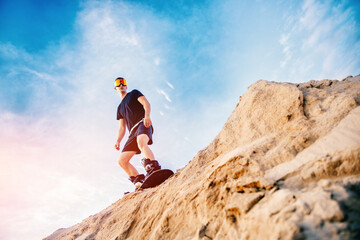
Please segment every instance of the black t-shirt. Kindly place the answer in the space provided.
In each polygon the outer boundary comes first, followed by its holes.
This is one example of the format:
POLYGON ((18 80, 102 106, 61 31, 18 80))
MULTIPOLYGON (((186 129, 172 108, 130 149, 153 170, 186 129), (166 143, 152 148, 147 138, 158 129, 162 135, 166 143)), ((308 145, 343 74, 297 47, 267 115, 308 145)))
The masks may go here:
POLYGON ((138 100, 139 96, 140 97, 144 95, 139 91, 135 89, 125 95, 118 107, 117 114, 117 120, 124 119, 125 119, 126 124, 129 131, 131 130, 134 125, 144 118, 145 114, 145 111, 143 106, 138 100))

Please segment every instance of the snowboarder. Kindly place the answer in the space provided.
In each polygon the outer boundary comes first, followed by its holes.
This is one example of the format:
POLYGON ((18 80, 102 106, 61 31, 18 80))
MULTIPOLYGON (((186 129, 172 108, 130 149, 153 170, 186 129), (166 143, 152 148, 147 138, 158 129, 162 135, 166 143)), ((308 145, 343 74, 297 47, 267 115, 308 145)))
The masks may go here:
POLYGON ((142 153, 144 157, 141 161, 148 175, 157 170, 162 168, 155 159, 153 152, 149 147, 153 142, 152 135, 154 131, 150 117, 150 110, 151 112, 150 104, 144 95, 139 91, 135 89, 127 93, 127 83, 125 79, 119 76, 115 81, 115 89, 122 99, 122 100, 117 109, 117 119, 120 123, 117 140, 115 144, 115 149, 120 151, 120 143, 125 135, 126 127, 129 131, 129 137, 123 148, 118 161, 119 164, 128 175, 130 180, 137 188, 145 181, 145 174, 140 174, 130 162, 131 158, 136 154, 142 153))

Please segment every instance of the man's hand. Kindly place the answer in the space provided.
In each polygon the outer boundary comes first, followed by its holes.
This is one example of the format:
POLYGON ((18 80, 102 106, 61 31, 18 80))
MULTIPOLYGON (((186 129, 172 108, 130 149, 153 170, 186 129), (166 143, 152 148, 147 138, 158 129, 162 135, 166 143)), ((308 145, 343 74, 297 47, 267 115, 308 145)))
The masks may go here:
POLYGON ((116 142, 115 147, 115 149, 119 151, 120 149, 120 143, 118 142, 116 142))
POLYGON ((150 117, 145 117, 144 120, 144 126, 147 128, 151 126, 152 125, 150 117))

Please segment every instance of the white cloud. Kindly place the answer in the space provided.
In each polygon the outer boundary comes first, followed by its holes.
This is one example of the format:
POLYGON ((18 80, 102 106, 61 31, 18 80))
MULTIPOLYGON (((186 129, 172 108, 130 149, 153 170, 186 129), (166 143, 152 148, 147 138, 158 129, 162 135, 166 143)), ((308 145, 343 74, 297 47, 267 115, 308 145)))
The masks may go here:
POLYGON ((25 67, 24 70, 24 71, 28 72, 36 77, 36 78, 47 81, 55 81, 55 78, 49 74, 48 73, 40 72, 36 71, 36 70, 25 67))
POLYGON ((174 90, 175 88, 174 87, 170 82, 166 81, 167 85, 172 89, 174 90))
POLYGON ((281 45, 287 45, 287 43, 289 39, 289 34, 282 34, 280 40, 279 41, 281 45))
POLYGON ((155 58, 154 60, 154 64, 157 66, 161 65, 160 64, 160 58, 155 58))
POLYGON ((291 47, 289 41, 290 34, 282 34, 280 39, 279 42, 283 47, 283 49, 282 51, 284 55, 284 59, 280 62, 280 66, 281 68, 285 68, 287 64, 291 59, 292 58, 292 54, 291 47))
POLYGON ((23 50, 18 48, 12 44, 10 43, 6 43, 0 42, 0 53, 2 57, 12 60, 15 59, 24 58, 22 59, 27 60, 31 59, 31 56, 23 50))
POLYGON ((346 5, 344 1, 329 1, 305 0, 302 6, 302 11, 299 11, 297 15, 292 14, 292 18, 296 20, 287 26, 288 31, 282 34, 279 41, 283 48, 283 58, 279 66, 284 69, 289 69, 290 76, 286 76, 297 81, 305 81, 309 79, 335 78, 341 79, 350 74, 356 74, 360 70, 358 66, 360 63, 357 56, 360 52, 359 43, 356 36, 358 31, 350 27, 355 25, 354 10, 351 5, 346 5))
POLYGON ((169 110, 173 110, 174 108, 165 103, 164 106, 165 109, 169 110))
POLYGON ((165 97, 166 100, 171 103, 172 101, 169 96, 164 90, 160 89, 158 89, 157 92, 165 97))
POLYGON ((320 3, 315 0, 306 0, 303 5, 302 9, 304 13, 299 20, 302 25, 306 28, 310 30, 314 29, 320 22, 324 16, 325 14, 326 8, 320 3))

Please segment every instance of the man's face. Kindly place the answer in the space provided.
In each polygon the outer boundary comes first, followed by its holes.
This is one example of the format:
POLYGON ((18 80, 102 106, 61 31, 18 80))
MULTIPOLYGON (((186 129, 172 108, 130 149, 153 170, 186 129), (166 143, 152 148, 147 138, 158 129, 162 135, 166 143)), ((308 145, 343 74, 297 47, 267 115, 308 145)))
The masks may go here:
POLYGON ((121 86, 115 87, 115 89, 119 94, 127 91, 127 86, 119 85, 121 86))

